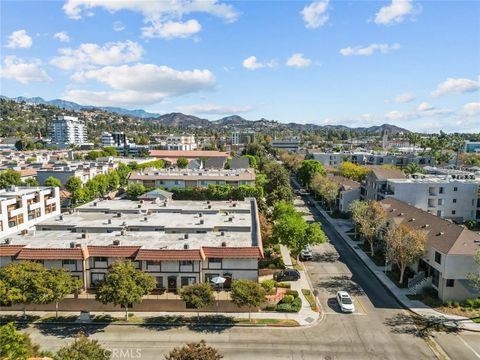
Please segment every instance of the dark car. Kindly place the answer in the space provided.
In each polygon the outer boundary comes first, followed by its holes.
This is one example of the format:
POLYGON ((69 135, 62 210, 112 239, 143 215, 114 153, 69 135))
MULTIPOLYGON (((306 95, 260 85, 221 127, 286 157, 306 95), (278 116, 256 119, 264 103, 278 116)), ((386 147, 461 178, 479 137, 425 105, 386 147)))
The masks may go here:
POLYGON ((275 280, 280 282, 283 281, 295 281, 300 279, 300 274, 298 270, 294 269, 285 269, 275 274, 275 280))

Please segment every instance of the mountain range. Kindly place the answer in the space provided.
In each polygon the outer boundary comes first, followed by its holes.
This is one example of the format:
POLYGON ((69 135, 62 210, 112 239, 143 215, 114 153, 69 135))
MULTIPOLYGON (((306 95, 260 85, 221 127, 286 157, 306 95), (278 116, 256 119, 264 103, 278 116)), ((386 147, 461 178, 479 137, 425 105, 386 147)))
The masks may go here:
POLYGON ((23 97, 9 98, 5 96, 0 96, 0 98, 33 104, 42 104, 54 106, 63 109, 74 111, 91 110, 97 109, 112 113, 138 118, 146 121, 157 122, 163 126, 169 127, 188 128, 202 128, 207 127, 219 129, 222 128, 227 129, 236 128, 243 129, 247 128, 258 129, 272 129, 276 130, 287 129, 298 131, 325 130, 351 130, 371 134, 380 134, 385 130, 392 135, 400 132, 409 133, 409 130, 390 124, 384 124, 377 126, 352 128, 344 125, 323 125, 291 123, 281 123, 277 121, 264 119, 256 120, 248 120, 238 115, 232 115, 216 120, 211 120, 177 112, 160 115, 156 113, 150 113, 144 110, 140 109, 131 110, 117 107, 102 107, 76 104, 77 103, 60 99, 46 100, 40 97, 23 97))

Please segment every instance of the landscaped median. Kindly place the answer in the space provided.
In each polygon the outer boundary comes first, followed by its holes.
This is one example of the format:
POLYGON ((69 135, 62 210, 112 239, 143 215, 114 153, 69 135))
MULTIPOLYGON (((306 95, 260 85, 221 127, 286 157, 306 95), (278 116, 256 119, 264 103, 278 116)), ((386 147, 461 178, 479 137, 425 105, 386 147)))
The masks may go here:
POLYGON ((54 314, 47 314, 41 317, 30 315, 26 317, 19 315, 10 315, 0 316, 0 321, 3 325, 12 321, 18 328, 18 325, 32 325, 38 327, 61 325, 82 326, 119 325, 156 326, 167 326, 176 327, 187 326, 191 327, 212 326, 224 327, 239 326, 262 326, 285 327, 296 327, 300 325, 296 320, 290 319, 258 318, 252 318, 250 321, 248 318, 220 315, 203 315, 198 318, 195 316, 173 315, 167 315, 147 317, 139 317, 133 314, 130 314, 127 322, 123 317, 117 317, 109 315, 92 315, 89 322, 79 322, 77 315, 67 315, 55 317, 54 314))

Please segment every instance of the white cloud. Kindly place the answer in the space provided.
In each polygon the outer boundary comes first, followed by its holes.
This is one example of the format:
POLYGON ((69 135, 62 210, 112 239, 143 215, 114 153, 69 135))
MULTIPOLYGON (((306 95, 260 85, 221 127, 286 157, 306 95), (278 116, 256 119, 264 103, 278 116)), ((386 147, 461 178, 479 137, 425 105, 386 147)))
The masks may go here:
POLYGON ((9 36, 8 41, 5 47, 10 48, 29 48, 31 47, 33 42, 31 37, 27 34, 26 30, 22 29, 22 30, 15 31, 9 36))
POLYGON ((35 59, 28 61, 18 58, 15 56, 5 56, 3 64, 0 69, 0 77, 4 78, 18 81, 23 84, 28 84, 32 82, 49 82, 53 80, 51 78, 44 69, 41 68, 41 62, 39 59, 35 59))
POLYGON ((142 36, 145 38, 163 38, 167 39, 180 38, 186 38, 201 31, 201 24, 196 20, 192 19, 185 22, 176 22, 172 21, 164 22, 153 21, 151 26, 145 27, 142 28, 142 36))
POLYGON ((74 73, 73 80, 81 81, 93 80, 111 87, 115 91, 104 91, 100 92, 77 89, 70 90, 66 94, 70 100, 75 99, 83 103, 121 105, 122 101, 127 105, 147 105, 156 103, 170 96, 178 96, 194 92, 210 89, 215 85, 215 77, 211 71, 198 69, 183 71, 176 70, 166 66, 159 66, 152 64, 139 64, 131 65, 109 66, 98 69, 74 73))
POLYGON ((287 60, 286 65, 289 66, 301 68, 307 67, 311 65, 312 61, 312 60, 307 58, 301 53, 295 53, 287 60))
POLYGON ((393 100, 394 103, 408 103, 413 101, 416 99, 415 95, 411 92, 405 92, 407 93, 403 93, 395 97, 393 100))
POLYGON ((327 13, 329 2, 329 0, 322 0, 318 1, 314 1, 309 6, 305 6, 301 12, 304 21, 307 28, 317 28, 322 26, 326 24, 329 18, 327 13))
POLYGON ((374 52, 378 51, 381 53, 389 53, 395 50, 400 49, 400 45, 397 43, 391 45, 387 44, 375 44, 375 43, 365 47, 360 46, 343 48, 340 50, 340 54, 344 56, 371 56, 374 52))
POLYGON ((444 82, 438 85, 437 88, 430 94, 434 97, 439 97, 448 94, 459 94, 473 92, 480 89, 480 75, 478 80, 472 80, 464 78, 460 78, 456 79, 452 78, 449 78, 444 82))
POLYGON ((61 42, 69 42, 70 40, 70 39, 69 35, 65 32, 62 31, 62 32, 55 33, 53 37, 61 42))
POLYGON ((377 12, 374 20, 376 24, 390 25, 396 23, 400 23, 404 21, 407 16, 414 13, 414 7, 412 4, 413 0, 392 0, 391 4, 387 6, 383 7, 377 12))
POLYGON ((194 104, 188 105, 178 107, 178 110, 185 113, 194 114, 221 114, 219 115, 231 114, 246 113, 252 110, 254 108, 250 105, 240 106, 234 106, 211 104, 194 104))
POLYGON ((254 70, 262 68, 269 67, 271 68, 276 66, 277 64, 275 60, 271 60, 267 62, 258 62, 256 56, 251 56, 242 61, 243 68, 244 67, 249 70, 254 70))
POLYGON ((107 0, 69 0, 64 4, 63 9, 69 18, 76 19, 80 19, 85 11, 96 7, 100 7, 112 13, 122 10, 126 10, 142 13, 147 27, 142 28, 143 36, 173 38, 175 34, 179 34, 179 37, 186 37, 191 34, 200 31, 201 27, 198 21, 192 19, 185 22, 181 21, 184 16, 194 13, 206 13, 223 19, 227 22, 234 22, 240 14, 234 10, 233 5, 222 3, 216 0, 186 0, 178 1, 152 0, 148 1, 128 0, 117 1, 107 0), (164 29, 169 36, 161 36, 157 35, 164 33, 159 29, 164 29), (165 30, 165 26, 170 29, 165 30), (198 30, 193 32, 194 28, 198 30))
POLYGON ((460 111, 461 115, 468 116, 480 116, 480 102, 472 102, 464 105, 460 111))
POLYGON ((120 21, 115 21, 113 24, 113 30, 117 32, 121 32, 121 31, 125 30, 126 26, 120 21))
POLYGON ((73 49, 69 48, 59 49, 61 56, 55 57, 49 63, 64 70, 69 70, 85 68, 96 66, 114 65, 127 62, 131 62, 140 60, 143 54, 143 49, 141 45, 135 42, 129 41, 124 42, 113 42, 100 46, 98 44, 88 43, 81 44, 77 49, 73 49))
POLYGON ((423 102, 419 104, 417 108, 418 111, 422 111, 433 110, 434 108, 433 106, 426 102, 423 102))

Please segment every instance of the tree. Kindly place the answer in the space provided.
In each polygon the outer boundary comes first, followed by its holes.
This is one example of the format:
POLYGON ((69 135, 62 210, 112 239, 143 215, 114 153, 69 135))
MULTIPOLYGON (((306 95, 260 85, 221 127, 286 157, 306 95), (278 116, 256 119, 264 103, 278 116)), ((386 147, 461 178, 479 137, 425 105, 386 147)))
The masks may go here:
POLYGON ((49 176, 45 181, 45 186, 54 187, 61 187, 62 185, 60 180, 59 179, 52 176, 49 176))
POLYGON ((120 186, 125 186, 127 183, 127 177, 131 170, 129 166, 123 163, 119 163, 116 169, 116 171, 119 176, 119 182, 120 186))
POLYGON ((48 303, 51 295, 51 292, 46 283, 46 270, 42 264, 29 261, 23 261, 21 262, 12 262, 0 268, 0 280, 3 284, 5 295, 0 300, 2 304, 23 304, 23 314, 26 315, 26 306, 33 303, 38 304, 48 303))
POLYGON ((323 166, 319 161, 315 160, 305 160, 301 162, 299 167, 297 171, 297 177, 305 186, 309 185, 311 180, 316 173, 325 174, 325 170, 323 166))
POLYGON ((5 189, 13 185, 20 185, 21 181, 21 177, 19 172, 9 169, 8 170, 2 171, 0 174, 0 188, 5 189))
POLYGON ((165 360, 219 360, 224 357, 214 348, 207 345, 203 339, 198 343, 188 343, 182 347, 177 347, 172 350, 169 354, 165 356, 165 360))
POLYGON ((111 358, 110 351, 104 348, 99 344, 97 340, 90 340, 87 336, 80 332, 75 338, 73 342, 69 345, 61 348, 57 353, 55 357, 56 360, 73 360, 71 359, 80 360, 107 360, 111 358))
POLYGON ((49 301, 55 302, 56 318, 58 318, 58 306, 59 302, 65 298, 65 296, 71 294, 81 288, 82 284, 81 280, 73 278, 67 270, 62 268, 52 268, 47 270, 46 279, 46 286, 50 291, 49 301))
POLYGON ((127 193, 129 198, 131 199, 135 199, 144 194, 147 190, 143 184, 139 183, 133 183, 128 186, 127 193))
POLYGON ((467 277, 472 286, 473 287, 477 290, 480 291, 480 248, 478 248, 474 260, 477 266, 478 271, 471 273, 468 274, 467 277))
POLYGON ((409 164, 403 169, 403 172, 407 175, 412 175, 418 173, 424 173, 424 171, 422 167, 417 164, 413 163, 409 164))
POLYGON ((347 161, 343 161, 345 162, 340 163, 338 167, 338 172, 341 176, 357 181, 362 181, 370 171, 370 169, 365 166, 358 165, 347 161))
POLYGON ((182 300, 194 307, 197 311, 197 317, 199 320, 199 309, 215 304, 215 299, 212 288, 211 284, 204 282, 206 283, 198 283, 182 287, 180 293, 182 300))
POLYGON ((286 216, 288 216, 296 214, 297 212, 292 204, 287 202, 283 200, 282 200, 277 203, 274 206, 271 217, 273 221, 278 220, 286 216))
POLYGON ((368 203, 364 201, 358 200, 354 200, 350 205, 349 209, 351 213, 351 216, 355 226, 355 237, 357 234, 357 230, 358 226, 364 217, 365 217, 368 206, 368 203))
POLYGON ((400 277, 399 282, 403 283, 404 272, 407 266, 417 261, 421 257, 425 250, 426 232, 408 227, 407 225, 401 224, 397 226, 395 224, 391 224, 387 229, 384 237, 386 245, 386 256, 389 261, 391 261, 399 267, 400 271, 400 277))
POLYGON ((107 174, 107 185, 108 191, 114 191, 118 189, 120 182, 120 177, 117 171, 113 170, 107 174))
POLYGON ((134 264, 130 261, 121 262, 117 261, 110 266, 103 280, 99 282, 96 294, 96 299, 105 304, 112 303, 116 305, 124 306, 125 310, 125 317, 128 321, 128 306, 135 303, 140 303, 145 295, 149 294, 156 286, 155 278, 141 271, 136 270, 134 264))
POLYGON ((31 187, 37 187, 39 186, 39 182, 34 178, 27 178, 25 181, 25 185, 31 187))
POLYGON ((38 356, 38 345, 33 345, 28 334, 22 334, 17 331, 13 323, 9 323, 0 327, 0 359, 25 359, 38 356))
POLYGON ((252 168, 257 168, 257 161, 255 157, 256 156, 250 155, 246 154, 248 155, 243 156, 247 158, 248 158, 249 162, 249 166, 252 168))
POLYGON ((235 280, 232 282, 231 297, 231 301, 239 307, 244 306, 248 306, 249 310, 249 321, 251 321, 251 308, 259 306, 265 301, 265 297, 266 293, 262 286, 257 282, 250 280, 235 280))
POLYGON ((367 241, 370 245, 371 254, 374 255, 374 243, 376 236, 379 231, 384 225, 386 221, 386 215, 384 210, 379 202, 372 201, 368 201, 364 207, 360 207, 357 220, 355 220, 359 227, 359 231, 367 241))
POLYGON ((339 185, 334 181, 317 172, 311 180, 310 184, 310 188, 323 199, 326 204, 330 207, 333 205, 338 195, 339 185))
POLYGON ((117 151, 115 147, 108 146, 103 148, 103 152, 108 156, 117 156, 117 151))
POLYGON ((82 188, 82 182, 80 178, 75 176, 73 176, 69 178, 65 184, 65 189, 71 193, 72 194, 76 193, 78 190, 82 188))
POLYGON ((185 168, 187 167, 189 163, 188 159, 184 157, 179 157, 181 158, 178 158, 176 163, 178 168, 185 168))

